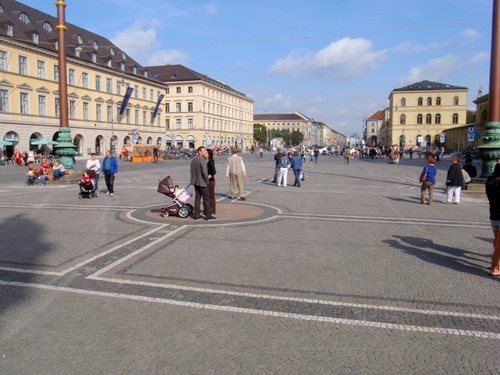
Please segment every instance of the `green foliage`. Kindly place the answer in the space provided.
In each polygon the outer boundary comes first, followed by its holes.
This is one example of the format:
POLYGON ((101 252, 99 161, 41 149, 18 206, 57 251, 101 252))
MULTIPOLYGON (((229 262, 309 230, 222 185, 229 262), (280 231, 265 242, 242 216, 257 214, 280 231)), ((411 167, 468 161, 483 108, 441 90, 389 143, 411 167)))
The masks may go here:
POLYGON ((254 140, 258 143, 262 145, 262 144, 266 144, 267 140, 267 129, 265 125, 259 123, 255 123, 253 126, 254 140))
POLYGON ((466 116, 466 124, 469 124, 476 123, 476 111, 468 110, 467 109, 466 116))
POLYGON ((304 137, 303 133, 302 133, 299 131, 293 131, 291 134, 291 142, 292 146, 296 146, 302 144, 304 137))
POLYGON ((291 136, 290 131, 288 129, 285 129, 281 130, 281 139, 282 137, 285 145, 289 145, 290 144, 291 136))

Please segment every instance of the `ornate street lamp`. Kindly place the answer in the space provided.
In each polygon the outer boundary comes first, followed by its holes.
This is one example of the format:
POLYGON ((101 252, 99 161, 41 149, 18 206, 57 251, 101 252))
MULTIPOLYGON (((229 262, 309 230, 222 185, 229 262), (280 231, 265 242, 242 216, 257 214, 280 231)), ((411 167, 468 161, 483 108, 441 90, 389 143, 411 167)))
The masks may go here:
POLYGON ((58 51, 59 73, 60 125, 57 141, 58 145, 54 146, 55 151, 59 158, 61 164, 68 169, 73 169, 73 157, 75 153, 76 146, 72 143, 71 131, 69 127, 68 114, 68 102, 67 79, 66 49, 65 38, 65 33, 67 29, 65 25, 65 10, 66 4, 64 0, 58 0, 55 4, 57 8, 57 24, 56 29, 58 33, 58 51))
POLYGON ((493 171, 495 165, 500 158, 500 4, 499 0, 494 0, 493 5, 492 37, 491 52, 490 79, 490 85, 488 113, 488 121, 485 126, 484 139, 484 145, 477 147, 480 149, 483 162, 481 177, 488 177, 493 171))

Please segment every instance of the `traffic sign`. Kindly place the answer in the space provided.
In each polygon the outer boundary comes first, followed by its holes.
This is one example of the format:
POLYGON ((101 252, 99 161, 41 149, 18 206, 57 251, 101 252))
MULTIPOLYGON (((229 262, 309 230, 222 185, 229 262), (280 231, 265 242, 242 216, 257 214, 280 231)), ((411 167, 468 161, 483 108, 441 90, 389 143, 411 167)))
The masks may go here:
POLYGON ((479 139, 481 138, 481 133, 476 133, 475 136, 478 140, 479 139))
POLYGON ((441 133, 440 136, 440 142, 443 143, 445 142, 445 133, 441 133))
POLYGON ((475 127, 469 127, 468 130, 469 133, 475 133, 475 127))

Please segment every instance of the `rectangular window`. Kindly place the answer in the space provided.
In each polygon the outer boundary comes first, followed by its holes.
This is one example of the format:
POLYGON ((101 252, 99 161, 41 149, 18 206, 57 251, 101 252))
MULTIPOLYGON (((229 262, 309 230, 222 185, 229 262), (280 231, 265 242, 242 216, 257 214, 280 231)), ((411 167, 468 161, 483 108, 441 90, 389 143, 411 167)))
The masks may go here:
POLYGON ((193 129, 193 119, 188 119, 188 129, 193 129))
POLYGON ((28 93, 20 93, 20 113, 23 114, 27 114, 29 113, 28 100, 28 93))
POLYGON ((130 109, 126 109, 126 123, 129 124, 130 124, 130 109))
POLYGON ((176 112, 181 112, 181 103, 176 103, 176 112))
POLYGON ((168 86, 165 90, 165 94, 167 94, 168 96, 169 92, 169 88, 168 86))
POLYGON ((88 88, 88 73, 84 73, 86 72, 82 73, 82 84, 83 88, 88 88))
POLYGON ((58 65, 54 65, 54 81, 59 82, 59 69, 58 65))
POLYGON ((70 100, 69 103, 69 118, 71 119, 75 119, 76 117, 76 101, 74 100, 70 100))
POLYGON ((137 100, 139 97, 139 87, 140 86, 136 85, 134 87, 134 96, 137 100))
POLYGON ((176 129, 181 129, 181 119, 177 119, 176 122, 176 129))
POLYGON ((89 103, 87 102, 83 102, 82 105, 83 115, 83 119, 85 120, 89 120, 89 103))
POLYGON ((158 113, 157 116, 157 126, 160 127, 161 125, 161 114, 158 113))
POLYGON ((112 93, 112 79, 110 78, 106 78, 106 92, 111 93, 112 93))
POLYGON ((46 116, 46 96, 40 95, 38 97, 38 112, 40 116, 46 116))
POLYGON ((142 89, 143 95, 143 100, 146 100, 147 98, 147 90, 145 87, 142 89))
POLYGON ((41 79, 45 79, 45 62, 43 61, 37 60, 37 77, 41 79))
POLYGON ((169 103, 166 103, 165 106, 165 110, 166 112, 170 112, 170 108, 169 103))
POLYGON ((193 104, 194 103, 190 102, 188 104, 188 112, 193 112, 193 104))
POLYGON ((8 91, 6 90, 0 90, 0 112, 8 112, 8 91))
POLYGON ((69 69, 68 80, 68 84, 71 85, 75 85, 76 83, 76 74, 74 69, 69 69))
POLYGON ((118 81, 116 83, 116 93, 117 95, 121 95, 121 83, 122 82, 118 81))
POLYGON ((56 118, 59 118, 60 116, 60 103, 59 98, 55 98, 55 112, 56 118))
POLYGON ((98 91, 102 90, 101 89, 101 77, 97 75, 96 74, 95 81, 95 89, 98 91))
POLYGON ((167 130, 171 129, 170 128, 170 120, 168 119, 166 119, 165 125, 167 130))
POLYGON ((143 111, 143 125, 147 125, 147 118, 146 111, 143 111))
POLYGON ((19 64, 19 74, 26 75, 28 74, 27 67, 27 57, 23 56, 19 56, 18 62, 19 64))
POLYGON ((134 122, 137 126, 139 123, 139 110, 135 110, 135 122, 134 122))
POLYGON ((97 121, 101 121, 102 117, 102 108, 101 104, 96 104, 96 119, 97 121))
POLYGON ((176 93, 180 94, 181 92, 181 87, 177 87, 176 89, 176 93))
POLYGON ((0 71, 7 71, 7 52, 3 51, 0 51, 0 71))
POLYGON ((7 25, 7 35, 11 37, 14 36, 14 29, 13 25, 7 25))
POLYGON ((106 109, 107 119, 108 122, 111 122, 112 120, 112 106, 108 105, 106 109))
POLYGON ((152 89, 150 89, 150 101, 154 101, 154 90, 152 89))
POLYGON ((188 93, 193 93, 193 88, 194 87, 190 86, 188 88, 188 93))

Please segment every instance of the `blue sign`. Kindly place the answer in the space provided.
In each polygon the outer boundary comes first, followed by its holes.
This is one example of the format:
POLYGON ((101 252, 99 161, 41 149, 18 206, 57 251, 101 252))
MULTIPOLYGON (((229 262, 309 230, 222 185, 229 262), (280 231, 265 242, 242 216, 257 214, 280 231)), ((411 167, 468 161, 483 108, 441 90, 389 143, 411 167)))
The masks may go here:
POLYGON ((445 142, 445 133, 441 133, 440 136, 440 142, 443 143, 445 142))
POLYGON ((478 140, 479 139, 481 138, 481 133, 476 133, 475 136, 478 140))

